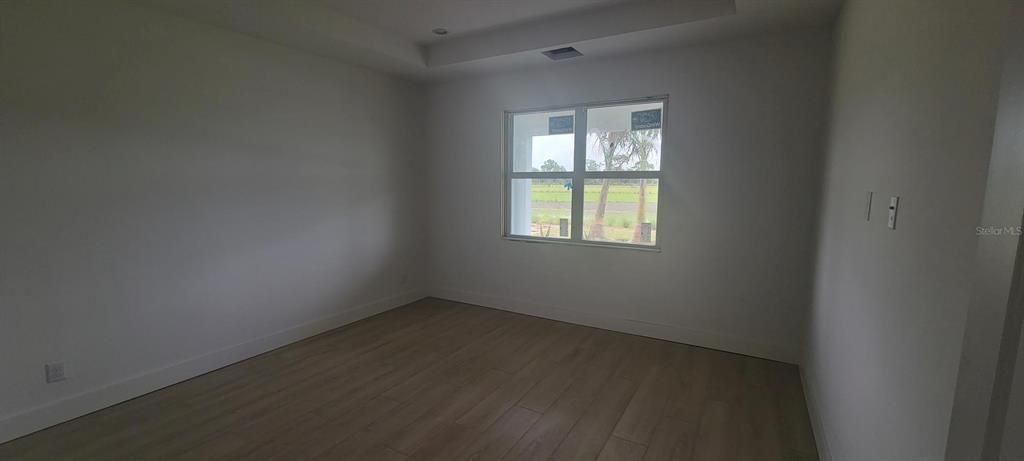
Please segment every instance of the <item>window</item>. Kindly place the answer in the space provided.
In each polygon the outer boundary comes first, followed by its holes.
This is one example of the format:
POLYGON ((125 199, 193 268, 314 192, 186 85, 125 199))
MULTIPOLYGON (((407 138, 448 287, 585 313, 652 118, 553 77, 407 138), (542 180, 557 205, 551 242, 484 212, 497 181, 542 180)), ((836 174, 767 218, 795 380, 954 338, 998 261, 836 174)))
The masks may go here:
POLYGON ((667 98, 653 97, 629 102, 584 105, 550 110, 507 112, 505 136, 504 235, 510 238, 535 240, 581 242, 605 245, 652 247, 656 245, 661 162, 662 128, 667 98))

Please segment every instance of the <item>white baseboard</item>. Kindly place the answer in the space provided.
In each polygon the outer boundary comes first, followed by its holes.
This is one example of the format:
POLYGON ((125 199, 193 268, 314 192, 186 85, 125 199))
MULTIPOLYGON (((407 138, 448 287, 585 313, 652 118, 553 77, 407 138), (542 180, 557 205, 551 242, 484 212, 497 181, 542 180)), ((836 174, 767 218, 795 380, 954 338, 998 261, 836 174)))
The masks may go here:
POLYGON ((802 365, 799 369, 807 408, 820 461, 833 461, 832 451, 830 446, 827 432, 825 428, 819 412, 819 406, 817 402, 816 390, 813 386, 813 382, 806 376, 804 367, 802 365))
POLYGON ((435 288, 430 290, 431 296, 462 302, 571 323, 687 344, 794 364, 798 364, 798 353, 775 345, 759 343, 723 334, 643 321, 596 314, 520 300, 468 292, 449 288, 435 288))
POLYGON ((16 413, 0 416, 0 443, 14 439, 180 382, 332 329, 369 317, 423 298, 425 293, 419 291, 410 291, 371 302, 331 316, 291 327, 265 336, 156 369, 114 383, 16 413))

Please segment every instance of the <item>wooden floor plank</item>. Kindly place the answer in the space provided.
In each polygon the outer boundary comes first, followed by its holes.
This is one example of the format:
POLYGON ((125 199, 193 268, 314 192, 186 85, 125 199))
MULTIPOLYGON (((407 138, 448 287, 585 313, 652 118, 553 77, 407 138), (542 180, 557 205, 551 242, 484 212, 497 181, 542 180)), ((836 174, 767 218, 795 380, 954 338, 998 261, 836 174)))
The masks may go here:
POLYGON ((463 387, 449 399, 441 402, 431 411, 396 435, 387 443, 390 447, 402 453, 410 454, 415 452, 428 442, 433 442, 432 438, 439 432, 439 428, 452 424, 460 417, 472 408, 486 396, 492 393, 511 377, 507 373, 496 370, 486 370, 483 377, 472 387, 463 387))
POLYGON ((596 459, 604 447, 614 428, 636 390, 636 382, 617 377, 613 377, 604 387, 599 395, 559 446, 551 459, 555 461, 588 460, 596 459))
POLYGON ((715 360, 715 352, 704 349, 678 345, 673 357, 673 364, 666 377, 668 398, 660 418, 651 434, 644 459, 648 461, 660 461, 664 460, 683 461, 691 459, 704 403, 707 399, 715 360))
POLYGON ((607 440, 607 441, 597 461, 641 461, 645 453, 647 447, 645 445, 633 442, 613 436, 607 440))
POLYGON ((734 417, 736 412, 735 406, 730 402, 717 401, 710 401, 705 404, 698 430, 698 435, 694 445, 693 456, 693 461, 732 460, 738 459, 738 452, 736 444, 739 435, 738 426, 734 417))
POLYGON ((624 354, 623 343, 615 341, 613 333, 601 332, 591 338, 588 351, 580 356, 580 360, 575 369, 572 382, 544 414, 503 458, 507 460, 546 460, 556 451, 561 443, 594 402, 612 376, 612 371, 624 354))
MULTIPOLYGON (((560 365, 539 382, 518 402, 519 406, 541 413, 545 412, 565 391, 573 382, 583 364, 587 363, 587 358, 608 345, 606 341, 602 341, 608 337, 606 332, 582 330, 573 335, 576 339, 571 340, 573 346, 560 355, 553 357, 560 365)), ((552 357, 551 353, 545 356, 552 357)))
POLYGON ((456 455, 454 459, 477 461, 499 461, 504 455, 540 417, 539 413, 519 407, 513 407, 500 418, 494 425, 478 436, 474 438, 473 442, 456 455))
POLYGON ((426 299, 296 343, 14 441, 0 445, 0 459, 24 461, 79 460, 216 460, 220 461, 403 460, 547 460, 655 461, 818 460, 796 367, 748 357, 436 299, 426 299))
POLYGON ((659 347, 651 351, 652 355, 643 376, 639 376, 639 385, 636 392, 614 430, 614 436, 643 445, 648 444, 650 437, 666 408, 671 395, 675 391, 674 380, 678 378, 674 371, 678 368, 685 352, 682 347, 672 347, 666 343, 659 342, 659 347))

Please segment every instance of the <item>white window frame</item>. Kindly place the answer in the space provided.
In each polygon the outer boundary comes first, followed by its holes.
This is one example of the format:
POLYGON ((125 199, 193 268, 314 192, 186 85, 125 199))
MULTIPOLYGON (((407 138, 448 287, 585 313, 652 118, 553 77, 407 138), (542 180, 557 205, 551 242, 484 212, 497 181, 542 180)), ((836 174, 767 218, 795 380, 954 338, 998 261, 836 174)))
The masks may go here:
MULTIPOLYGON (((657 179, 660 192, 662 185, 662 175, 666 158, 664 147, 667 134, 668 94, 640 98, 546 107, 521 110, 505 110, 502 133, 502 162, 503 178, 501 190, 502 211, 501 216, 501 235, 505 240, 541 243, 552 243, 613 248, 621 248, 660 252, 664 233, 658 232, 652 245, 618 242, 583 240, 583 205, 585 181, 589 179, 613 178, 618 179, 657 179), (587 109, 649 103, 662 102, 662 125, 661 130, 662 156, 658 171, 586 171, 587 109), (515 115, 574 110, 574 138, 573 172, 515 172, 513 165, 513 120, 515 115), (568 177, 573 181, 569 238, 542 237, 511 234, 511 183, 513 179, 550 179, 568 177)), ((660 222, 662 200, 659 196, 656 212, 660 222)))

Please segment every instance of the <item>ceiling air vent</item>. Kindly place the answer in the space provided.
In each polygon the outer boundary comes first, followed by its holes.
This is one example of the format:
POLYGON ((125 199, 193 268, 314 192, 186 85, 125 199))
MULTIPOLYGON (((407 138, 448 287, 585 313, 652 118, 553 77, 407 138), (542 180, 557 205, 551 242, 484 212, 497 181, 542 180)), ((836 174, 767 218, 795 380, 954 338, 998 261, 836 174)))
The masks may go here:
POLYGON ((565 47, 541 52, 546 56, 552 60, 560 60, 583 56, 579 51, 572 47, 565 47))

